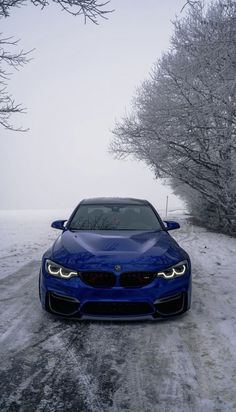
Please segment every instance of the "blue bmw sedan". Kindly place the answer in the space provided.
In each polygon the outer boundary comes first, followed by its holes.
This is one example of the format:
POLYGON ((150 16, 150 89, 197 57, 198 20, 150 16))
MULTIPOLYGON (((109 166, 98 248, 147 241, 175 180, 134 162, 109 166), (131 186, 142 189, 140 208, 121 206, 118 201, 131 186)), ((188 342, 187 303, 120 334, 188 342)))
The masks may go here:
POLYGON ((43 256, 39 279, 39 293, 42 306, 48 312, 59 315, 75 318, 85 318, 130 319, 143 318, 155 319, 178 315, 187 311, 191 304, 191 263, 188 255, 170 235, 169 231, 180 227, 178 223, 171 221, 163 222, 155 209, 148 201, 144 200, 125 198, 95 198, 81 201, 68 220, 53 221, 52 227, 63 231, 50 249, 43 256))

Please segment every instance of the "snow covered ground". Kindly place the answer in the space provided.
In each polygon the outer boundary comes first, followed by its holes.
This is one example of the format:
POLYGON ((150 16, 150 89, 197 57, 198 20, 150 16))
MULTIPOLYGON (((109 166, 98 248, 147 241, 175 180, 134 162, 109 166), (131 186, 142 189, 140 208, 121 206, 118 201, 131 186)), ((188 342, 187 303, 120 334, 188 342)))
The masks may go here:
POLYGON ((0 210, 0 279, 3 278, 33 259, 40 259, 43 253, 52 243, 58 235, 58 231, 50 228, 50 225, 53 220, 62 219, 67 219, 73 211, 69 210, 0 210))
POLYGON ((41 255, 59 233, 48 225, 52 220, 69 217, 70 211, 61 211, 0 212, 1 235, 0 250, 0 405, 0 411, 60 411, 99 412, 106 411, 159 412, 174 411, 195 412, 236 411, 236 285, 235 278, 236 256, 236 240, 221 234, 211 233, 202 228, 190 225, 184 213, 172 212, 168 217, 181 223, 181 229, 171 233, 191 256, 193 265, 193 302, 191 311, 184 316, 170 320, 151 322, 72 321, 59 319, 42 311, 38 299, 37 281, 41 255))

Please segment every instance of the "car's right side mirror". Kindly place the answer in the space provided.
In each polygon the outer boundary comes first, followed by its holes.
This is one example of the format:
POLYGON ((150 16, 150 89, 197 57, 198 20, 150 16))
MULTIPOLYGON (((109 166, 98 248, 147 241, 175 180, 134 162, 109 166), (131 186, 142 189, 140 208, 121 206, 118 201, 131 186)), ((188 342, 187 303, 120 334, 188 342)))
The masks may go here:
POLYGON ((176 229, 179 229, 180 227, 179 223, 174 221, 164 221, 165 227, 166 225, 166 230, 168 231, 176 229))

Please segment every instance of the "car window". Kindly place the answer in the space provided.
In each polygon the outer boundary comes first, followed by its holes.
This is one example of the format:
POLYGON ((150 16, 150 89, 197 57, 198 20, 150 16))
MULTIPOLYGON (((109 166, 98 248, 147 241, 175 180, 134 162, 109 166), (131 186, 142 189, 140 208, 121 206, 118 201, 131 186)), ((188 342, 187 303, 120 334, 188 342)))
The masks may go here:
POLYGON ((74 230, 162 230, 161 226, 157 217, 151 207, 147 205, 119 205, 115 204, 103 205, 97 205, 81 204, 77 210, 70 224, 69 229, 74 230))

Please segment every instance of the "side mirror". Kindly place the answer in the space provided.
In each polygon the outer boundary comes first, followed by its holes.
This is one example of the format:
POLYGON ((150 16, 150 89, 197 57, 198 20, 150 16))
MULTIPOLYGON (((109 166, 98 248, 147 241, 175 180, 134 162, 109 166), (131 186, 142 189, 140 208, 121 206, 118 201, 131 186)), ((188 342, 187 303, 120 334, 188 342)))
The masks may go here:
POLYGON ((180 227, 179 223, 178 223, 174 221, 164 221, 165 227, 166 225, 166 230, 168 231, 176 229, 179 229, 180 227))
POLYGON ((64 224, 66 221, 67 220, 58 220, 53 222, 52 221, 51 227, 57 229, 63 230, 65 229, 64 224))

